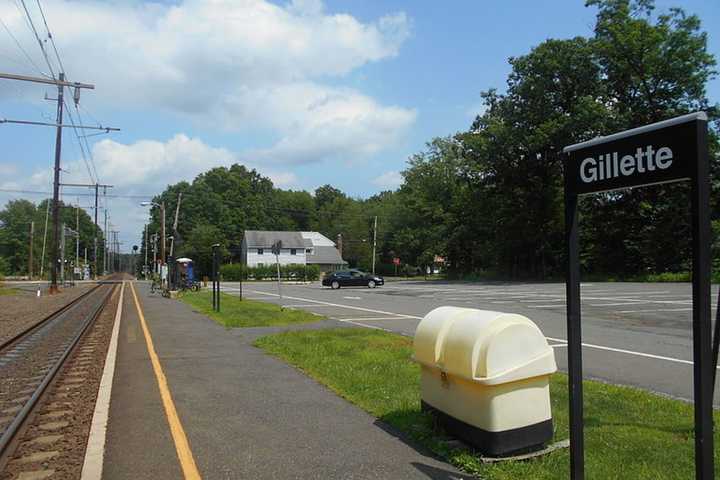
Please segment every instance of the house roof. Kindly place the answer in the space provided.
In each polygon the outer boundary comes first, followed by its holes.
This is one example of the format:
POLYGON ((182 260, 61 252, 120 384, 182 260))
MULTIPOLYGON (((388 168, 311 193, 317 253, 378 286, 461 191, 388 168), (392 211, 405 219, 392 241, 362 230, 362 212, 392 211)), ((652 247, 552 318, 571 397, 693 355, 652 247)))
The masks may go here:
POLYGON ((306 248, 306 243, 300 232, 276 231, 261 231, 245 230, 245 240, 248 247, 271 248, 274 243, 279 240, 282 242, 282 248, 306 248))
POLYGON ((314 246, 312 254, 307 254, 307 264, 319 264, 342 265, 347 263, 341 257, 338 250, 333 246, 314 246))
POLYGON ((271 248, 274 243, 279 240, 282 242, 282 248, 295 248, 312 249, 312 253, 306 254, 306 260, 308 264, 316 264, 343 265, 347 263, 342 259, 338 250, 333 242, 323 235, 318 232, 262 231, 246 230, 245 235, 246 247, 257 248, 271 248))
POLYGON ((300 232, 305 239, 310 241, 312 246, 329 246, 334 247, 336 246, 334 242, 325 236, 318 232, 300 232))

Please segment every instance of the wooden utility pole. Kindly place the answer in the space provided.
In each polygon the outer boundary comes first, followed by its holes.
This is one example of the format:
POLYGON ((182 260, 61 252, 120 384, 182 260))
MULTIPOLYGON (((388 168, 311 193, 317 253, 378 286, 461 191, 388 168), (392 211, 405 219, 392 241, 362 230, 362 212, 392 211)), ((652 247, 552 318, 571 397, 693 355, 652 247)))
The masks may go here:
POLYGON ((144 268, 143 266, 144 279, 147 280, 148 272, 148 225, 146 224, 144 228, 144 268))
MULTIPOLYGON (((50 294, 58 292, 57 282, 59 257, 58 250, 60 238, 59 206, 60 168, 62 141, 62 128, 68 125, 63 125, 64 87, 75 89, 74 96, 76 104, 79 100, 79 89, 94 89, 94 85, 66 81, 64 72, 60 72, 58 78, 46 78, 4 73, 0 73, 0 79, 55 85, 58 91, 56 119, 56 123, 39 122, 16 120, 0 119, 0 124, 18 124, 29 125, 52 126, 56 128, 56 139, 53 184, 53 203, 52 208, 53 230, 53 241, 51 247, 51 273, 50 294)), ((110 128, 76 125, 72 128, 105 130, 107 132, 120 130, 114 128, 110 128)))
POLYGON ((165 202, 163 201, 160 206, 161 212, 161 259, 162 265, 166 265, 166 232, 165 221, 166 223, 165 214, 165 202))
POLYGON ((30 225, 29 246, 29 255, 28 274, 29 280, 32 280, 33 274, 33 253, 34 231, 34 221, 31 221, 30 225))
POLYGON ((98 264, 97 258, 98 238, 99 225, 98 224, 98 216, 99 204, 98 200, 99 194, 99 189, 103 188, 103 194, 106 195, 108 188, 114 188, 113 185, 100 184, 96 182, 97 183, 91 184, 65 183, 60 183, 61 186, 93 188, 95 192, 94 215, 95 230, 94 241, 93 271, 94 278, 97 278, 98 264))
MULTIPOLYGON (((63 95, 64 89, 62 85, 58 84, 57 114, 56 119, 57 126, 56 131, 55 159, 54 164, 53 197, 52 213, 53 229, 53 241, 51 247, 51 282, 49 292, 53 294, 58 292, 57 280, 58 272, 57 273, 59 257, 58 255, 59 231, 60 227, 59 218, 59 204, 60 170, 62 135, 63 106, 64 104, 63 95)), ((59 80, 64 82, 64 73, 59 73, 59 80)))
POLYGON ((373 276, 375 274, 376 252, 377 227, 377 216, 375 216, 374 219, 373 238, 372 259, 372 272, 373 276))
MULTIPOLYGON (((78 198, 78 203, 76 207, 76 258, 74 268, 75 269, 79 268, 79 240, 80 236, 79 221, 79 208, 80 210, 79 202, 78 198)), ((75 270, 73 270, 73 278, 74 280, 75 270)))
POLYGON ((103 252, 103 274, 105 275, 107 274, 108 254, 107 248, 108 244, 108 229, 107 208, 104 211, 104 232, 103 241, 104 245, 103 252))

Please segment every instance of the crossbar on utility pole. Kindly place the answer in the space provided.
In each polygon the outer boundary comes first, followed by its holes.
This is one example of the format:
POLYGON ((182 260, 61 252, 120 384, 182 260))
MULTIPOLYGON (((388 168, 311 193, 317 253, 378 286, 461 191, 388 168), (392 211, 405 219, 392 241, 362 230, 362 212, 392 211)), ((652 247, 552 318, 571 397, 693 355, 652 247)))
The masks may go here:
POLYGON ((64 91, 64 87, 75 88, 75 93, 74 97, 77 104, 79 97, 79 89, 95 89, 94 85, 66 81, 64 72, 60 72, 57 79, 53 79, 5 73, 0 73, 0 79, 29 82, 53 85, 57 86, 58 92, 56 121, 54 126, 56 127, 56 139, 53 184, 53 205, 52 209, 53 229, 53 243, 51 249, 52 254, 51 261, 52 266, 51 271, 51 275, 50 294, 58 292, 57 284, 58 266, 58 244, 60 239, 59 208, 60 166, 62 140, 64 91))
POLYGON ((96 87, 92 84, 85 84, 77 82, 69 82, 64 80, 64 73, 61 73, 59 79, 36 77, 14 74, 4 73, 0 73, 0 79, 14 80, 55 85, 59 87, 66 87, 90 89, 94 89, 96 87))
POLYGON ((0 124, 4 123, 11 124, 31 125, 38 126, 45 126, 67 128, 71 127, 75 129, 89 129, 100 130, 108 132, 114 131, 115 132, 120 131, 120 128, 97 126, 73 125, 68 125, 66 124, 62 125, 54 123, 20 120, 4 119, 0 119, 0 124))

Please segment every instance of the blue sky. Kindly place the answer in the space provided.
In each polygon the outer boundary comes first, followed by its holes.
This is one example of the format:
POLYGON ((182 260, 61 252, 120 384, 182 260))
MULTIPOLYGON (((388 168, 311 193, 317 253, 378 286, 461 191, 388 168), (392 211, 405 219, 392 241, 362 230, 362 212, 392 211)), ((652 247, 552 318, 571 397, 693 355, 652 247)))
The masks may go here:
MULTIPOLYGON (((522 55, 546 39, 591 35, 596 9, 583 7, 584 1, 438 1, 300 0, 270 3, 263 0, 190 0, 168 3, 144 3, 135 1, 43 0, 45 13, 70 79, 96 84, 96 91, 82 91, 80 112, 85 122, 121 127, 122 133, 88 137, 100 182, 116 184, 115 192, 134 195, 159 192, 169 183, 191 179, 199 172, 218 165, 242 162, 270 176, 280 187, 311 190, 328 182, 352 195, 364 197, 396 185, 409 155, 421 151, 428 140, 467 128, 480 107, 480 92, 493 87, 503 90, 509 69, 508 57, 522 55)), ((0 189, 48 190, 55 137, 51 128, 0 125, 0 189)), ((0 71, 37 75, 48 71, 37 44, 13 0, 0 1, 0 71), (8 29, 32 59, 32 64, 8 34, 8 29)), ((42 97, 55 95, 51 88, 1 81, 0 86, 0 118, 53 121, 54 107, 42 97)), ((132 244, 147 214, 135 198, 110 201, 110 216, 127 247, 132 244)), ((676 4, 700 16, 705 31, 709 32, 709 51, 720 56, 720 1, 656 2, 658 12, 676 4)), ((66 182, 94 182, 82 160, 76 137, 68 130, 64 137, 63 169, 66 182)), ((720 80, 714 79, 708 87, 710 100, 720 101, 720 80)), ((0 193, 0 203, 24 195, 0 193)), ((68 188, 65 201, 77 201, 68 188)), ((39 26, 39 11, 30 9, 39 26)))

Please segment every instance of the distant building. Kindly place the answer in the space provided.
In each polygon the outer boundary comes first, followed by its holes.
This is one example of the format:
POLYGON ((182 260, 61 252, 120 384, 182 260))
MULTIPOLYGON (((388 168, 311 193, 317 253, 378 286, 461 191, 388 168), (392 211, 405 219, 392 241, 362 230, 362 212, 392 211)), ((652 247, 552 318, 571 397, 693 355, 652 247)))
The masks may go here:
POLYGON ((322 272, 332 271, 344 268, 348 264, 341 257, 340 253, 332 241, 318 232, 263 231, 247 230, 242 243, 242 254, 243 260, 248 267, 254 267, 268 265, 274 265, 276 260, 271 250, 273 244, 278 241, 282 241, 282 246, 278 260, 281 265, 297 264, 318 265, 322 272))

